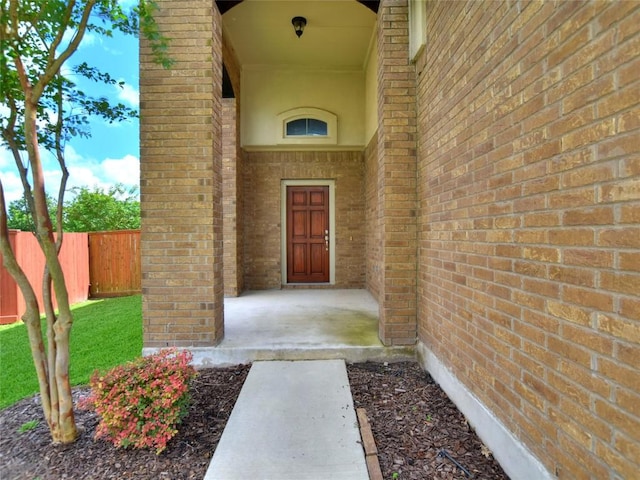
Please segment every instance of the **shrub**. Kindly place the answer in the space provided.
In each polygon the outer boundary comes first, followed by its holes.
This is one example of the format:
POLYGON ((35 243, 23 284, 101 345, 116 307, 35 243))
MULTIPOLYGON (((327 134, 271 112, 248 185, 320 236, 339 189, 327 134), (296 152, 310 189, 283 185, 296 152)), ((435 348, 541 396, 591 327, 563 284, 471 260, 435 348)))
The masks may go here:
POLYGON ((166 448, 167 443, 177 432, 176 427, 188 412, 189 397, 189 383, 196 376, 196 371, 190 364, 192 357, 191 352, 168 349, 153 355, 139 358, 131 362, 118 366, 103 374, 96 371, 90 381, 91 393, 80 405, 94 409, 101 418, 95 434, 95 438, 105 438, 118 447, 155 448, 158 455, 166 448))

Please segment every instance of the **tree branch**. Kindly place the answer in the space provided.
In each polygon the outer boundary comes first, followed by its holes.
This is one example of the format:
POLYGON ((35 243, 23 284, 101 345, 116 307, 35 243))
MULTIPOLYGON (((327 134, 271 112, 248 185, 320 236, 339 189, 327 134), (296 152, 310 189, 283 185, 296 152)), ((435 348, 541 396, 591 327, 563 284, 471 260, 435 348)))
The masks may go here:
MULTIPOLYGON (((34 87, 34 99, 39 99, 42 93, 53 77, 57 74, 64 63, 77 49, 85 33, 92 10, 97 0, 87 0, 83 12, 82 16, 74 36, 69 44, 59 56, 52 60, 50 56, 47 63, 47 67, 34 87)), ((56 37, 52 45, 51 51, 55 56, 55 51, 63 37, 56 37)), ((69 23, 69 18, 67 18, 59 30, 59 35, 63 35, 69 23)), ((69 3, 75 3, 74 1, 69 3)))
POLYGON ((2 135, 12 153, 17 168, 19 173, 24 192, 24 196, 31 213, 35 210, 34 201, 30 185, 28 181, 28 171, 25 166, 20 155, 19 147, 16 141, 16 135, 15 128, 17 117, 17 108, 14 97, 9 96, 8 101, 10 108, 10 114, 8 118, 7 127, 2 130, 2 135))
POLYGON ((76 2, 75 0, 70 0, 60 23, 61 25, 56 34, 48 51, 49 53, 47 59, 47 65, 52 65, 55 59, 55 54, 57 49, 60 44, 69 25, 70 21, 72 17, 76 2))
POLYGON ((57 230, 56 247, 59 254, 62 243, 63 237, 63 216, 64 196, 69 175, 64 155, 63 142, 62 136, 64 120, 63 101, 63 92, 62 79, 61 77, 58 85, 57 108, 58 115, 55 130, 55 141, 56 155, 62 174, 58 192, 56 212, 56 224, 57 230))

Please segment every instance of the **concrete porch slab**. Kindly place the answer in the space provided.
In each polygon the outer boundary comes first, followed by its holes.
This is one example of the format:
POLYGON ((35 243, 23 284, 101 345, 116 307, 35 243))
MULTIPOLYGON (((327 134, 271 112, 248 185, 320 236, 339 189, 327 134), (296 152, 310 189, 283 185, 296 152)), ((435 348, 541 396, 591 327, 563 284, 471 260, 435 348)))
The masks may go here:
POLYGON ((368 474, 344 361, 331 360, 327 361, 273 362, 257 362, 253 364, 212 458, 204 480, 276 480, 314 480, 323 479, 346 480, 368 480, 368 474))
POLYGON ((284 290, 249 291, 236 298, 225 298, 225 337, 217 347, 192 347, 196 367, 210 367, 249 363, 262 360, 304 360, 343 359, 349 362, 374 361, 391 361, 415 359, 415 347, 385 347, 378 338, 378 304, 368 291, 359 289, 292 289, 284 290))

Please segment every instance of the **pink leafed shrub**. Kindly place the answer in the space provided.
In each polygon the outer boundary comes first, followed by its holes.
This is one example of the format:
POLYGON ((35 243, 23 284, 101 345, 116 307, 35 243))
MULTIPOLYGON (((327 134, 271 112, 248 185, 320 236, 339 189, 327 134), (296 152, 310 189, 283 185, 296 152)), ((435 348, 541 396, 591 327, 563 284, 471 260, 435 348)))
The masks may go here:
POLYGON ((140 358, 116 367, 105 373, 95 372, 90 380, 91 394, 81 402, 81 407, 94 409, 101 418, 95 434, 95 438, 104 438, 118 447, 153 448, 159 455, 166 447, 168 442, 177 432, 177 426, 188 412, 189 398, 189 383, 196 375, 196 371, 190 364, 192 357, 191 352, 174 349, 165 349, 156 354, 140 358))

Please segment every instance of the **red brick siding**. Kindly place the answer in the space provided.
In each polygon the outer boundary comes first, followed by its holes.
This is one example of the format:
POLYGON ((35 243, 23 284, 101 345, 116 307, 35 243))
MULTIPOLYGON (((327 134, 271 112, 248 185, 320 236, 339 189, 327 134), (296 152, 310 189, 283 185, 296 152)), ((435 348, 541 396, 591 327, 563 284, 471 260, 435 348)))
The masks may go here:
POLYGON ((221 49, 221 20, 218 12, 211 2, 193 1, 181 8, 172 1, 158 1, 160 9, 156 17, 160 28, 172 40, 169 54, 176 62, 171 69, 165 70, 154 64, 147 42, 141 39, 141 207, 142 211, 141 244, 144 338, 145 347, 162 347, 170 345, 214 345, 223 337, 222 207, 221 202, 221 143, 220 109, 221 49))
POLYGON ((242 197, 239 193, 242 189, 241 175, 242 169, 242 150, 238 147, 237 134, 238 130, 236 99, 232 98, 224 98, 222 102, 222 141, 223 145, 222 164, 223 203, 224 275, 225 296, 236 297, 243 291, 243 246, 242 197))
POLYGON ((242 186, 243 152, 240 146, 241 142, 240 136, 241 128, 240 118, 241 82, 241 68, 233 47, 227 42, 223 35, 222 50, 223 62, 231 82, 235 98, 222 99, 222 142, 223 148, 222 163, 223 211, 224 263, 224 288, 225 296, 236 297, 244 290, 243 259, 244 250, 243 225, 243 205, 242 186))
POLYGON ((364 152, 365 162, 365 203, 366 209, 365 213, 366 245, 366 288, 379 302, 380 288, 380 280, 382 268, 382 262, 380 256, 381 234, 379 226, 379 202, 378 195, 379 191, 378 182, 378 153, 377 148, 378 144, 377 133, 372 138, 364 152))
POLYGON ((406 0, 382 1, 378 15, 378 148, 378 187, 381 251, 380 292, 379 296, 380 312, 379 336, 385 345, 413 345, 416 341, 416 277, 417 273, 416 240, 416 125, 415 68, 408 60, 408 9, 406 0))
POLYGON ((640 4, 635 2, 430 2, 427 7, 427 46, 418 64, 419 161, 418 165, 419 233, 419 337, 485 405, 537 455, 550 471, 562 478, 634 478, 640 470, 640 277, 639 266, 640 232, 640 121, 640 4))
POLYGON ((281 288, 281 179, 324 179, 335 180, 336 226, 336 288, 364 288, 365 266, 364 164, 361 152, 245 152, 244 174, 245 285, 247 289, 262 289, 281 288))

